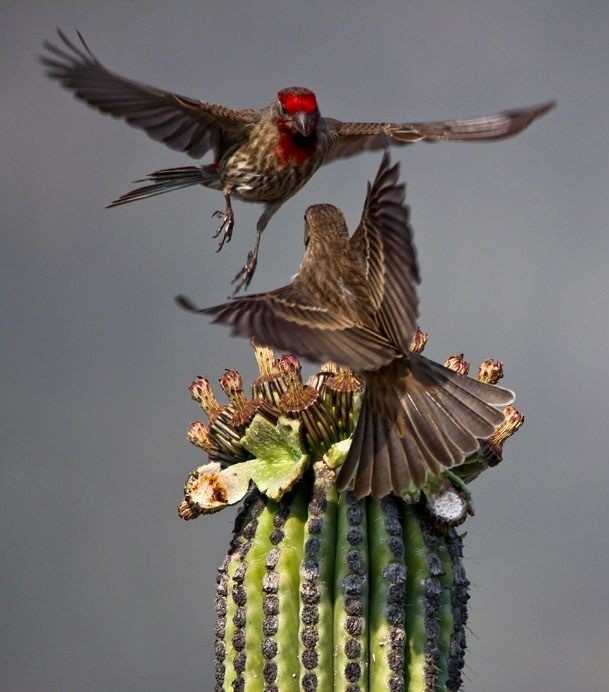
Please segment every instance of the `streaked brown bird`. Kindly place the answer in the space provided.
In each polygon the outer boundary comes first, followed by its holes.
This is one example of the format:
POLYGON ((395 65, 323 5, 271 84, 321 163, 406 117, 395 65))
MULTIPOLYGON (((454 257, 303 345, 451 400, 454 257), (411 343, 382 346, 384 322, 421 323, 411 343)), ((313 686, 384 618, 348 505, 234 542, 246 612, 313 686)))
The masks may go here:
POLYGON ((142 129, 152 138, 196 158, 212 153, 213 163, 158 170, 138 181, 147 184, 123 195, 108 206, 112 207, 198 184, 222 192, 225 198, 226 210, 213 213, 222 220, 215 237, 220 237, 218 251, 231 239, 235 221, 230 198, 265 204, 264 210, 258 221, 256 241, 244 267, 234 278, 235 292, 249 285, 256 266, 261 233, 276 210, 303 186, 322 164, 362 152, 415 142, 496 140, 516 134, 554 106, 553 102, 468 120, 416 123, 366 123, 346 122, 321 116, 315 94, 302 86, 282 89, 267 108, 239 110, 178 95, 125 78, 107 69, 95 58, 80 34, 81 46, 77 46, 58 30, 63 48, 44 42, 47 54, 40 59, 47 68, 47 74, 97 110, 121 119, 133 126, 142 129))
POLYGON ((291 284, 270 292, 233 299, 226 304, 200 310, 188 299, 179 295, 178 304, 189 310, 214 316, 214 321, 230 325, 235 336, 254 337, 261 343, 316 361, 330 360, 356 371, 365 383, 365 394, 350 450, 337 478, 338 489, 345 490, 354 481, 353 490, 357 498, 369 495, 379 498, 391 493, 401 495, 413 486, 422 487, 428 474, 437 474, 460 463, 479 448, 480 440, 489 437, 504 418, 494 407, 512 402, 513 392, 468 378, 409 350, 418 317, 417 286, 420 281, 404 185, 398 183, 399 163, 391 167, 386 153, 373 183, 369 185, 361 221, 350 239, 343 214, 336 207, 326 204, 310 206, 305 213, 305 256, 291 284))

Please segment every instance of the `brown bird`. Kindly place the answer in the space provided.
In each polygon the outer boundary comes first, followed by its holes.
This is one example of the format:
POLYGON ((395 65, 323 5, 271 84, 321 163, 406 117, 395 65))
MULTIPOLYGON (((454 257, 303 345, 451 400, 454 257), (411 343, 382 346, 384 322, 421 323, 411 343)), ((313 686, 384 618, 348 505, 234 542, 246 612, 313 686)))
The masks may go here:
POLYGON ((354 480, 353 491, 358 498, 369 495, 379 498, 391 493, 401 495, 413 486, 422 487, 428 473, 435 474, 460 463, 479 448, 480 440, 489 437, 503 420, 503 415, 493 407, 510 403, 514 397, 510 391, 473 380, 409 350, 417 322, 419 273, 405 198, 405 186, 398 183, 399 165, 391 167, 386 153, 373 184, 369 185, 361 221, 350 239, 343 214, 336 207, 326 204, 310 206, 305 213, 305 256, 291 284, 270 292, 242 297, 215 307, 200 310, 182 295, 176 301, 188 310, 215 316, 213 321, 231 325, 234 336, 253 337, 259 342, 316 361, 330 360, 356 371, 365 383, 364 398, 349 453, 337 477, 337 487, 344 491, 354 480))
POLYGON ((282 89, 267 108, 239 110, 182 96, 125 78, 109 70, 96 59, 79 33, 81 46, 77 46, 58 30, 64 46, 60 48, 48 42, 43 43, 48 53, 41 58, 48 75, 73 92, 75 96, 103 113, 109 114, 145 131, 150 137, 194 158, 200 158, 211 151, 213 163, 159 170, 138 181, 147 184, 123 195, 108 206, 112 207, 198 184, 222 192, 225 198, 226 208, 213 214, 222 220, 215 237, 220 237, 218 251, 231 239, 235 221, 230 198, 265 204, 264 210, 258 221, 256 241, 244 267, 234 278, 235 291, 248 286, 256 267, 260 237, 269 220, 281 205, 302 187, 322 164, 362 152, 415 142, 496 140, 516 134, 555 106, 553 102, 468 120, 415 123, 366 123, 346 122, 321 116, 315 94, 302 86, 282 89))

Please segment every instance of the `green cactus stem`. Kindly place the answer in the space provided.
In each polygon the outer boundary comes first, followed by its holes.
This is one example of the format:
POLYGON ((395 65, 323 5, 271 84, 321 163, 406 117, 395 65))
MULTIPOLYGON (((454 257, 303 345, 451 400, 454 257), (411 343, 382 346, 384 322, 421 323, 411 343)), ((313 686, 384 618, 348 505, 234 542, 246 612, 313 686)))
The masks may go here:
MULTIPOLYGON (((252 386, 252 398, 246 397, 237 371, 226 370, 220 384, 230 400, 224 406, 217 401, 207 380, 197 377, 190 392, 209 416, 209 425, 197 420, 189 426, 188 439, 211 459, 188 476, 178 514, 186 520, 241 502, 229 551, 219 570, 216 601, 215 691, 274 692, 367 692, 434 692, 460 690, 464 663, 469 583, 462 564, 462 542, 456 528, 474 510, 466 483, 501 460, 503 442, 522 425, 523 416, 511 406, 506 409, 504 425, 462 466, 428 479, 424 488, 401 497, 357 500, 349 493, 337 493, 334 486, 335 473, 345 457, 358 412, 361 384, 352 373, 329 364, 303 384, 298 361, 292 355, 276 360, 271 350, 254 344, 260 374, 252 386)), ((503 372, 501 364, 490 360, 483 363, 477 378, 496 383, 503 372)), ((460 354, 447 360, 447 366, 464 371, 470 367, 460 354)), ((428 336, 419 330, 412 348, 423 349, 428 336)))

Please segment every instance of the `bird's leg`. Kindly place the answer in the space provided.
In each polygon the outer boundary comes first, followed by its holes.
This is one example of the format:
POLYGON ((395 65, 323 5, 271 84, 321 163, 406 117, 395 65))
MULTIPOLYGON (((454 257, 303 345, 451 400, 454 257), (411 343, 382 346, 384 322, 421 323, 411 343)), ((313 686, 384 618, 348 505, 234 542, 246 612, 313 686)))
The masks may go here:
POLYGON ((231 282, 231 285, 235 286, 232 296, 236 295, 241 289, 247 289, 256 270, 258 253, 262 232, 262 230, 257 229, 256 241, 253 250, 248 253, 247 261, 244 266, 236 275, 231 282))
POLYGON ((257 225, 257 234, 255 244, 253 250, 248 253, 247 261, 243 268, 239 271, 230 284, 235 285, 233 295, 237 294, 241 289, 248 287, 254 274, 257 264, 258 252, 262 233, 266 227, 270 219, 279 208, 283 202, 277 202, 275 203, 267 203, 262 214, 258 220, 257 225))
POLYGON ((216 238, 220 237, 217 252, 221 250, 226 242, 230 242, 234 226, 234 215, 231 203, 231 191, 225 191, 224 196, 226 204, 225 211, 217 210, 212 214, 212 218, 220 218, 222 222, 220 226, 213 237, 216 238))

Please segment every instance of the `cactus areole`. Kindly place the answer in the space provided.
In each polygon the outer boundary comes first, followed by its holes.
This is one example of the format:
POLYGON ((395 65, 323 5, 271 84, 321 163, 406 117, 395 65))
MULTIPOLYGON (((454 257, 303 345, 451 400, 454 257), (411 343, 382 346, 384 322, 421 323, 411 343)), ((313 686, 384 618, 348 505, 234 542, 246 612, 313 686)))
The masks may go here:
MULTIPOLYGON (((238 372, 228 369, 219 381, 229 403, 220 405, 206 379, 197 377, 189 391, 208 416, 208 423, 194 421, 188 431, 188 440, 209 455, 209 462, 188 475, 178 513, 185 521, 241 502, 231 543, 217 578, 215 653, 215 691, 308 692, 355 691, 426 692, 461 689, 464 662, 469 584, 462 563, 462 541, 457 528, 473 510, 466 483, 501 460, 503 442, 521 426, 524 418, 512 405, 504 410, 505 422, 471 459, 404 496, 357 500, 349 492, 337 493, 334 486, 335 472, 346 456, 357 416, 361 385, 352 372, 326 364, 304 384, 299 361, 291 355, 276 359, 269 348, 253 345, 260 372, 247 395, 238 372)), ((477 379, 495 384, 502 375, 501 362, 484 360, 477 379)), ((426 335, 418 330, 412 348, 423 349, 426 335)), ((447 360, 447 367, 463 368, 462 356, 447 360)), ((212 689, 211 680, 200 689, 212 689)))

